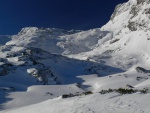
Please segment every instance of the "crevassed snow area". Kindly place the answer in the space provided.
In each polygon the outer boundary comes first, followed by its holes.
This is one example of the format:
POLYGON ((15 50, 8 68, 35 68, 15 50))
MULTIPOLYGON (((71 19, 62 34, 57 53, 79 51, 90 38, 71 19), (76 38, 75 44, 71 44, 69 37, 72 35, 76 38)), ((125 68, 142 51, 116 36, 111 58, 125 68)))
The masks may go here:
POLYGON ((0 113, 128 113, 150 113, 150 97, 150 49, 150 35, 149 31, 150 27, 150 4, 149 0, 129 0, 127 3, 119 4, 116 8, 109 22, 101 28, 91 29, 86 31, 70 30, 71 31, 53 28, 41 28, 31 27, 23 28, 17 35, 11 36, 2 36, 0 40, 0 113))

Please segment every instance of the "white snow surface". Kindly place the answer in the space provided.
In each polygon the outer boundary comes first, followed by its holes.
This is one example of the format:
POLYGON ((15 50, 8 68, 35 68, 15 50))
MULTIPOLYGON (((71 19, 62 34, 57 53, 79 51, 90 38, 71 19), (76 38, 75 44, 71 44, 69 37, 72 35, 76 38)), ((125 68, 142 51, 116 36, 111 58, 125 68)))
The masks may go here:
POLYGON ((17 35, 11 36, 0 36, 0 113, 128 113, 150 113, 150 97, 150 35, 149 31, 150 25, 150 4, 149 0, 129 0, 127 3, 119 4, 116 8, 109 22, 101 28, 92 29, 85 31, 72 30, 68 31, 54 28, 43 28, 31 27, 23 28, 17 35), (116 91, 104 94, 99 93, 103 90, 123 88, 127 89, 128 84, 138 91, 131 94, 121 94, 116 91), (77 96, 66 98, 62 98, 66 94, 72 94, 77 96), (148 90, 146 94, 140 92, 143 88, 147 88, 148 90), (83 94, 89 90, 94 94, 85 95, 83 94))

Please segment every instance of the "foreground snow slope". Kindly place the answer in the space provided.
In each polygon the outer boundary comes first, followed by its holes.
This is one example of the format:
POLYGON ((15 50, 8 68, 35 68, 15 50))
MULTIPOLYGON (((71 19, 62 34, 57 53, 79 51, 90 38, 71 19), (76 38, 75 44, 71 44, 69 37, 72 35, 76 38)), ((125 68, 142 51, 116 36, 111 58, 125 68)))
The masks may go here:
POLYGON ((39 28, 33 27, 23 28, 18 34, 6 39, 0 41, 2 43, 0 47, 0 113, 76 113, 132 113, 150 113, 149 105, 150 97, 150 49, 150 35, 149 31, 150 23, 150 0, 130 0, 126 3, 124 3, 117 6, 109 22, 101 28, 93 29, 86 31, 67 31, 59 29, 49 28, 39 28), (117 92, 117 88, 132 88, 135 92, 131 94, 124 94, 117 92), (98 93, 106 90, 111 91, 111 89, 114 91, 104 94, 98 93), (146 94, 143 93, 143 88, 146 88, 146 94), (67 94, 73 97, 64 98, 67 94), (92 91, 92 94, 86 91, 92 91), (90 94, 91 95, 85 95, 85 93, 90 94))
POLYGON ((108 113, 106 112, 117 113, 124 113, 128 111, 128 112, 132 113, 136 112, 137 113, 143 113, 141 112, 149 113, 149 93, 145 94, 142 94, 139 92, 131 94, 122 95, 118 93, 114 93, 116 92, 105 94, 103 95, 98 92, 102 90, 103 89, 107 89, 111 88, 113 89, 122 87, 126 88, 126 84, 129 84, 136 87, 136 89, 141 89, 146 86, 147 87, 149 87, 149 82, 146 81, 150 78, 147 74, 134 74, 134 73, 135 72, 131 71, 121 75, 119 74, 111 75, 111 77, 104 77, 102 78, 95 75, 85 76, 81 76, 78 78, 83 78, 84 82, 81 84, 81 88, 77 87, 76 84, 65 85, 61 85, 39 86, 32 86, 27 88, 29 89, 25 92, 5 92, 10 94, 8 96, 6 93, 5 97, 8 101, 0 107, 3 109, 8 109, 0 112, 4 113, 14 113, 18 112, 23 113, 27 112, 30 113, 63 113, 75 113, 73 112, 81 113, 79 112, 88 113, 94 112, 97 113, 101 112, 108 113), (77 92, 83 92, 83 88, 85 90, 89 90, 93 91, 94 94, 88 95, 78 96, 65 99, 61 98, 61 95, 70 93, 74 94, 77 92), (139 80, 137 80, 137 76, 138 75, 138 77, 144 77, 139 80), (9 108, 14 108, 12 109, 9 108))
POLYGON ((146 99, 148 99, 150 95, 148 94, 143 96, 143 95, 138 94, 124 95, 113 94, 115 93, 111 94, 103 95, 98 94, 94 94, 89 96, 83 97, 76 97, 68 99, 61 99, 59 98, 47 100, 47 101, 30 106, 27 106, 25 107, 12 110, 4 111, 4 113, 18 113, 16 112, 23 113, 102 113, 127 113, 125 112, 134 113, 149 113, 149 100, 146 99))

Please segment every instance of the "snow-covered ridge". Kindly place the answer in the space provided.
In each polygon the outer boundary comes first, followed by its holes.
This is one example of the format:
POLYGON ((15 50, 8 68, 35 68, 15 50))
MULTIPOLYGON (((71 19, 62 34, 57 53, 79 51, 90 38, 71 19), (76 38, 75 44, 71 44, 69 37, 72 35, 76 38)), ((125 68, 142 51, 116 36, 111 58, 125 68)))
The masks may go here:
POLYGON ((149 13, 150 5, 150 1, 148 0, 129 0, 127 3, 119 4, 116 8, 114 12, 111 17, 111 19, 107 24, 102 27, 103 30, 114 30, 112 31, 124 28, 125 29, 129 29, 130 31, 143 30, 149 30, 149 21, 150 11, 149 13))
POLYGON ((61 29, 53 28, 43 28, 29 27, 25 27, 27 28, 23 28, 18 34, 19 35, 16 35, 12 36, 12 40, 11 41, 6 43, 6 45, 13 45, 27 47, 35 47, 43 49, 48 51, 52 53, 61 53, 62 51, 62 49, 61 48, 57 46, 57 42, 61 39, 59 37, 63 35, 67 35, 72 34, 80 31, 78 30, 71 30, 69 31, 61 29))
POLYGON ((42 49, 52 53, 63 54, 75 54, 92 50, 97 46, 102 45, 100 44, 104 43, 112 38, 112 33, 107 31, 102 31, 99 29, 94 29, 86 31, 81 31, 83 32, 75 31, 76 30, 67 31, 59 29, 54 28, 52 29, 48 28, 44 29, 45 28, 41 29, 34 27, 26 27, 28 28, 24 28, 16 35, 12 36, 12 40, 11 41, 6 43, 6 45, 13 45, 27 47, 31 47, 42 48, 42 49), (76 33, 76 32, 78 32, 80 33, 76 33))
POLYGON ((145 63, 149 62, 150 50, 149 52, 150 44, 149 40, 150 38, 149 30, 150 28, 150 11, 149 13, 150 5, 150 1, 148 0, 129 0, 127 3, 119 4, 116 8, 109 22, 100 29, 103 31, 109 31, 113 32, 113 40, 119 40, 113 44, 109 44, 108 43, 107 48, 112 49, 113 47, 116 51, 117 47, 118 49, 115 54, 120 56, 119 58, 121 58, 122 57, 124 61, 132 63, 127 59, 129 61, 126 61, 126 58, 123 58, 124 57, 131 57, 139 62, 143 61, 145 63))

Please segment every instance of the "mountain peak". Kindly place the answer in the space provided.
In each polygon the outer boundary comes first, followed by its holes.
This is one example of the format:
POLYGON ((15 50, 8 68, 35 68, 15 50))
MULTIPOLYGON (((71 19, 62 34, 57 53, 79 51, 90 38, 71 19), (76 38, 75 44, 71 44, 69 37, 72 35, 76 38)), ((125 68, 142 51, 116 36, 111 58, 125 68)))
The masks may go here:
POLYGON ((26 28, 22 28, 20 32, 19 31, 18 35, 22 35, 23 34, 36 32, 38 29, 37 27, 24 27, 26 28))
POLYGON ((144 30, 146 31, 150 29, 150 0, 130 0, 126 3, 120 4, 116 6, 115 10, 111 17, 110 21, 105 25, 102 28, 102 30, 114 30, 112 31, 119 29, 127 29, 131 31, 144 30))
POLYGON ((144 2, 149 3, 150 1, 148 0, 129 0, 130 3, 136 5, 143 4, 144 2))

